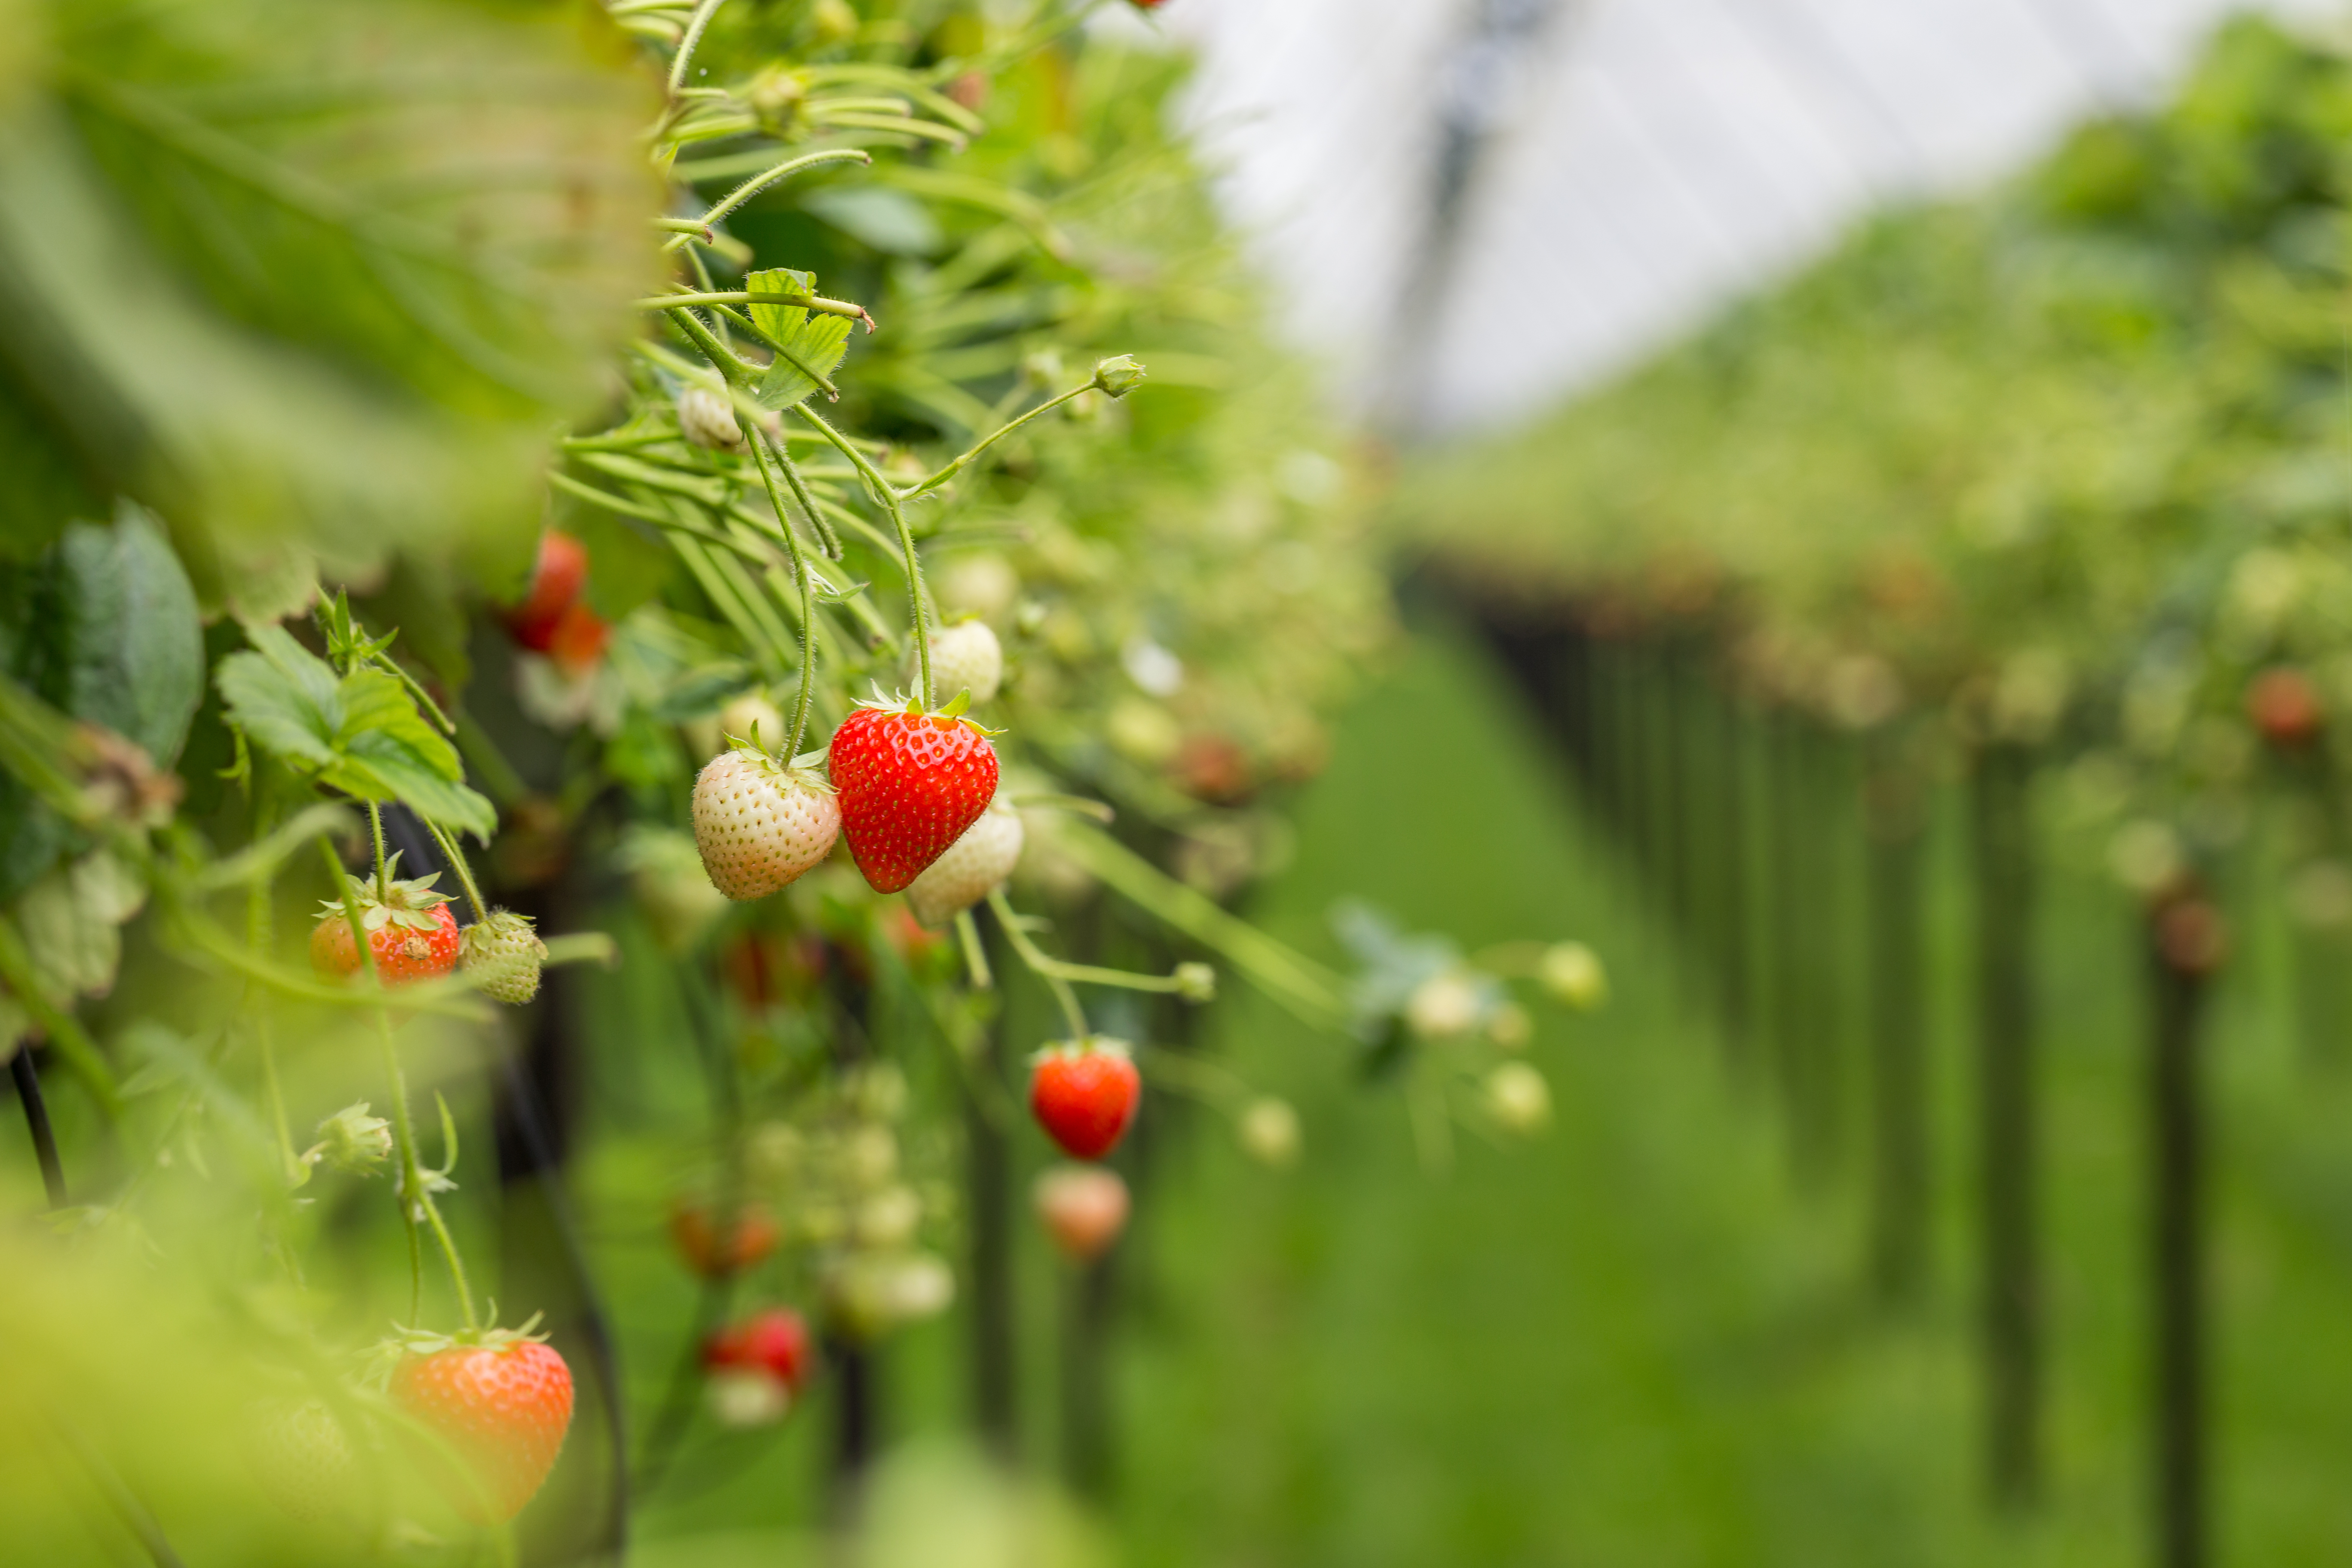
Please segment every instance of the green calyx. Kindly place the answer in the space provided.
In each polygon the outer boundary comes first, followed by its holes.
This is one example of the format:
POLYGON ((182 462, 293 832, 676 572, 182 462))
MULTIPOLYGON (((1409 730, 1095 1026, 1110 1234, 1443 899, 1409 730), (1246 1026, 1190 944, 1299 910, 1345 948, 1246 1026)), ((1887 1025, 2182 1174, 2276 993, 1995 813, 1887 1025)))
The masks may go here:
MULTIPOLYGON (((493 1326, 446 1333, 395 1324, 393 1334, 383 1342, 383 1348, 405 1355, 426 1356, 454 1349, 477 1348, 503 1351, 522 1343, 544 1343, 551 1335, 540 1329, 544 1314, 536 1312, 519 1328, 510 1330, 493 1326)), ((493 1301, 490 1313, 494 1322, 497 1311, 493 1301)))
MULTIPOLYGON (((433 889, 437 874, 409 879, 396 879, 390 875, 400 858, 396 851, 389 859, 382 883, 373 878, 346 877, 363 929, 372 933, 393 924, 428 934, 437 930, 441 923, 433 911, 451 901, 449 895, 433 889)), ((316 918, 321 921, 341 917, 347 912, 341 900, 323 900, 316 918)))
POLYGON ((900 693, 886 695, 877 684, 871 697, 860 700, 856 705, 860 709, 896 714, 908 718, 929 718, 954 720, 992 739, 1006 732, 1003 729, 991 727, 969 716, 967 712, 972 700, 969 688, 960 689, 956 696, 936 710, 926 710, 919 697, 900 693))
POLYGON ((1030 1059, 1033 1066, 1055 1059, 1076 1059, 1094 1055, 1111 1056, 1132 1060, 1133 1048, 1128 1042, 1108 1036, 1088 1035, 1082 1039, 1054 1042, 1034 1052, 1030 1059))

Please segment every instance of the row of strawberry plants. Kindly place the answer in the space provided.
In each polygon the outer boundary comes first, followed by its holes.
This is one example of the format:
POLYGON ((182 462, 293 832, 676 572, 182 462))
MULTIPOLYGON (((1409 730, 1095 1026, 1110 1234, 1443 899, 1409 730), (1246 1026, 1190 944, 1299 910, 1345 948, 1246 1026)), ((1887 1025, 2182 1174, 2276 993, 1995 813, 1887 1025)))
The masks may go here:
POLYGON ((1432 1158, 1454 1124, 1530 1131, 1547 1102, 1516 980, 1591 1006, 1600 970, 1575 943, 1474 954, 1351 914, 1352 978, 1267 939, 1228 909, 1279 852, 1279 791, 1319 767, 1324 718, 1384 638, 1383 591, 1344 464, 1290 366, 1267 363, 1252 294, 1161 109, 1179 66, 1088 37, 1084 8, 630 0, 596 17, 415 3, 377 16, 249 0, 212 8, 58 7, 49 53, 2 62, 47 141, 0 183, 21 314, 53 330, 13 342, 2 437, 66 454, 14 495, 0 584, 0 1019, 62 1239, 10 1244, 26 1279, 5 1328, 41 1369, 0 1399, 70 1434, 75 1497, 8 1493, 9 1528, 43 1560, 94 1489, 162 1563, 179 1552, 514 1558, 610 1556, 689 1440, 754 1458, 824 1366, 845 1508, 875 1440, 879 1344, 973 1289, 975 1388, 1003 1383, 1018 1306, 1003 1260, 1013 1092, 1069 1161, 1036 1186, 1041 1222, 1081 1262, 1112 1246, 1130 1196, 1104 1158, 1160 1093, 1193 1100, 1274 1164, 1297 1155, 1297 1116, 1118 997, 1196 1007, 1228 970, 1344 1040, 1400 1085, 1432 1158), (667 1227, 702 1286, 667 1394, 635 1411, 595 1237, 667 1227), (708 1106, 646 1095, 636 1179, 583 1189, 579 1081, 620 995, 641 1069, 699 1061, 708 1106), (1066 957, 1113 896, 1164 962, 1139 969, 1066 957), (147 1302, 159 1326, 115 1366, 79 1354, 147 1302), (1017 974, 1053 1008, 1030 1037, 1000 1000, 1017 974), (458 1162, 488 1124, 498 1182, 458 1162), (963 1194, 938 1178, 956 1141, 972 1154, 963 1194), (258 1485, 294 1521, 274 1526, 240 1504, 258 1485), (54 1062, 81 1092, 43 1095, 54 1062))
POLYGON ((1875 1275, 1899 1292, 1916 1287, 1924 1216, 1919 990, 1924 805, 1962 784, 1972 860, 1978 1279, 1991 1491, 2014 1505, 2043 1493, 2049 1347, 2035 889, 2053 867, 2107 875, 2137 903, 2146 970, 2154 1542, 2168 1563, 2207 1560, 2204 1012, 2229 946, 2222 889, 2245 925, 2283 909, 2300 931, 2307 990, 2335 966, 2345 928, 2343 701, 2342 158, 2352 75, 2326 45, 2245 19, 2222 29, 2169 105, 2095 121, 2022 179, 1982 200, 1878 217, 1832 257, 1518 444, 1437 467, 1405 508, 1553 699, 1591 789, 1720 1006, 1727 1039, 1756 1043, 1781 1085, 1801 1165, 1868 1151, 1875 1275), (1479 530, 1435 541, 1468 510, 1479 530))

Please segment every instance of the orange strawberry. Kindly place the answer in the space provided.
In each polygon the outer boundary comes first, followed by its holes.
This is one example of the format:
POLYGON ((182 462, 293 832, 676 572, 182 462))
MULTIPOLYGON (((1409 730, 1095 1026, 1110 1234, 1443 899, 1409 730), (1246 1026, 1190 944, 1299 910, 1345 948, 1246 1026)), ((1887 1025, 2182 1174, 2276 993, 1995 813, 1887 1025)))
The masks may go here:
POLYGON ((474 1337, 474 1342, 452 1342, 403 1358, 392 1377, 391 1394, 403 1408, 443 1438, 465 1466, 464 1474, 451 1473, 441 1455, 433 1456, 443 1489, 458 1514, 479 1525, 514 1519, 541 1487, 558 1457, 573 1411, 573 1380, 562 1355, 526 1331, 491 1331, 474 1337))
MULTIPOLYGON (((399 856, 394 855, 383 879, 347 878, 383 983, 390 986, 448 974, 458 960, 463 942, 446 895, 432 890, 436 875, 409 880, 391 878, 399 856)), ((313 968, 331 979, 349 975, 361 969, 361 960, 342 900, 323 901, 309 944, 313 968)))

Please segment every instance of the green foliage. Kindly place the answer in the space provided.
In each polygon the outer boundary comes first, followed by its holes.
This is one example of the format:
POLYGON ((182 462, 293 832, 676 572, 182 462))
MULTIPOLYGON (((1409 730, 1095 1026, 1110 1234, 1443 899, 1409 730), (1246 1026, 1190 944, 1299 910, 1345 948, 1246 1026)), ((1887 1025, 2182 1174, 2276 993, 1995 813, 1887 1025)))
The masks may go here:
MULTIPOLYGON (((142 748, 158 766, 168 767, 177 756, 200 699, 204 660, 194 599, 179 563, 152 516, 126 502, 113 525, 73 522, 48 551, 28 562, 0 564, 0 673, 64 714, 105 727, 142 748)), ((15 775, 0 772, 0 903, 24 889, 70 840, 66 824, 15 775)))
POLYGON ((2221 28, 2170 106, 2087 125, 2015 185, 1977 202, 1876 218, 1805 275, 1741 306, 1679 349, 1522 435, 1440 458, 1406 483, 1399 514, 1416 535, 1502 592, 1568 588, 1627 621, 1681 623, 1719 636, 1751 688, 1843 722, 1878 722, 1906 706, 1946 709, 1958 733, 2109 748, 2160 807, 2229 795, 2252 781, 2241 706, 2249 676, 2269 663, 2302 665, 2339 704, 2352 700, 2346 536, 2352 499, 2341 295, 2352 254, 2344 215, 2352 68, 2333 50, 2249 17, 2221 28), (1895 700, 1852 704, 1860 670, 1895 700))
POLYGON ((205 602, 267 615, 300 602, 315 556, 348 571, 380 563, 394 544, 485 566, 522 552, 535 521, 529 484, 544 428, 596 397, 593 371, 630 327, 625 303, 646 284, 651 249, 644 225, 658 199, 632 141, 646 108, 644 88, 561 6, 169 0, 164 4, 98 3, 31 6, 24 23, 49 35, 0 154, 0 300, 16 328, 0 345, 12 405, 0 427, 54 433, 68 458, 45 483, 11 490, 0 535, 47 529, 68 471, 92 490, 137 493, 167 515, 205 602))
POLYGON ((378 669, 360 667, 341 677, 278 626, 256 624, 246 628, 255 650, 225 658, 215 677, 231 720, 251 741, 320 784, 365 801, 402 800, 428 820, 469 832, 487 842, 496 828, 496 814, 488 800, 464 784, 464 769, 454 747, 428 724, 400 681, 378 669))

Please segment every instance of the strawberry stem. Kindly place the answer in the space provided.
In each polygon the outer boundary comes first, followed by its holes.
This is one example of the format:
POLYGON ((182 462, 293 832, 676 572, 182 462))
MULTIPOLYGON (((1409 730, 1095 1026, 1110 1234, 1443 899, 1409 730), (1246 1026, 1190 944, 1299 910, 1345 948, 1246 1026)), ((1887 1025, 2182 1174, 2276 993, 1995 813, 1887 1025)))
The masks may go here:
POLYGON ((1063 970, 1077 966, 1063 965, 1046 956, 1028 937, 1021 918, 1014 912, 1001 888, 992 889, 986 897, 1001 928, 1025 965, 1046 984, 1071 1026, 1073 1044, 1084 1042, 1091 1033, 1076 997, 1063 970))
POLYGON ((934 697, 929 641, 927 590, 914 538, 906 519, 899 491, 889 483, 867 458, 803 403, 794 410, 849 459, 890 515, 897 534, 909 592, 912 627, 919 662, 919 698, 926 710, 933 706, 934 697))
MULTIPOLYGON (((380 807, 376 802, 369 801, 368 811, 373 837, 376 887, 376 896, 380 901, 390 902, 385 840, 380 807)), ((363 950, 367 946, 357 916, 352 916, 353 939, 363 950)), ((372 959, 368 966, 373 971, 372 959)))
MULTIPOLYGON (((790 525, 788 514, 768 459, 770 438, 764 429, 752 422, 750 446, 793 565, 801 596, 802 657, 799 689, 789 742, 781 754, 788 765, 800 752, 812 706, 818 638, 814 612, 811 568, 790 525)), ((793 474, 789 456, 778 443, 773 455, 788 475, 793 474)), ((805 493, 795 474, 793 487, 796 493, 805 493)))
POLYGON ((487 921, 490 914, 456 837, 437 824, 427 820, 424 824, 441 849, 447 862, 456 872, 472 907, 477 921, 487 921))
MULTIPOLYGON (((408 1240, 412 1272, 411 1323, 421 1316, 423 1263, 419 1220, 428 1221, 451 1272, 467 1331, 479 1328, 463 1261, 424 1181, 405 1082, 372 942, 362 924, 356 890, 331 841, 322 834, 317 842, 341 892, 341 900, 362 969, 378 999, 374 1007, 380 1044, 392 1089, 393 1120, 402 1173, 395 1195, 408 1240)), ((371 802, 370 817, 375 826, 380 879, 383 847, 380 812, 371 802)))
POLYGON ((1075 982, 1156 994, 1172 994, 1183 992, 1189 983, 1175 973, 1159 975, 1073 963, 1051 957, 1034 945, 1019 924, 1020 917, 1011 910, 1000 889, 992 890, 989 896, 1017 952, 1030 970, 1051 982, 1075 982))

